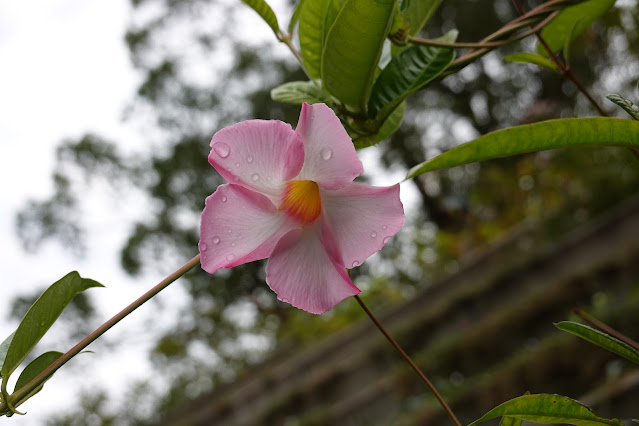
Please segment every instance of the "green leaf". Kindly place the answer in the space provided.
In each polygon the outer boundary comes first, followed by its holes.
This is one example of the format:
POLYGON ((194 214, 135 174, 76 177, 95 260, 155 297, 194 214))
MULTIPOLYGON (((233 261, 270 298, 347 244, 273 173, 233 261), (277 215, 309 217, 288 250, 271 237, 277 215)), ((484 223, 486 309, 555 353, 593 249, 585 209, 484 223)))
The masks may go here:
POLYGON ((554 424, 569 424, 581 426, 598 426, 603 425, 624 426, 619 420, 613 419, 606 419, 596 416, 589 407, 575 400, 560 395, 540 394, 535 395, 527 395, 516 398, 506 402, 493 409, 481 418, 469 425, 470 426, 498 417, 506 416, 539 423, 554 424))
POLYGON ((636 105, 631 101, 618 94, 610 94, 605 97, 623 109, 635 120, 639 120, 639 106, 636 105))
POLYGON ((568 321, 563 321, 555 324, 556 327, 562 330, 573 334, 583 339, 610 351, 639 365, 639 351, 627 344, 605 333, 591 327, 579 323, 568 321))
POLYGON ((300 5, 299 30, 300 48, 305 67, 310 77, 316 79, 320 79, 321 57, 325 34, 328 32, 325 28, 328 8, 331 0, 312 0, 310 1, 305 1, 300 5))
MULTIPOLYGON (((455 54, 453 48, 419 45, 415 44, 405 49, 392 58, 391 62, 383 69, 374 84, 368 106, 369 116, 383 119, 401 103, 406 97, 425 86, 439 75, 453 61, 455 54)), ((455 42, 457 31, 451 31, 439 40, 449 42, 455 42)))
POLYGON ((354 145, 356 149, 360 149, 372 146, 390 137, 394 133, 395 133, 402 123, 406 108, 406 103, 402 102, 389 116, 384 122, 376 133, 374 134, 364 136, 354 139, 354 145))
POLYGON ((294 10, 288 25, 287 30, 290 35, 294 32, 294 29, 299 20, 300 13, 304 3, 305 3, 305 0, 299 0, 299 1, 294 10))
POLYGON ((53 284, 36 300, 20 323, 10 344, 0 372, 3 377, 3 381, 7 380, 8 376, 12 373, 30 352, 44 335, 75 295, 91 287, 103 287, 98 282, 88 279, 81 278, 79 274, 75 271, 68 274, 53 284))
POLYGON ((500 422, 498 426, 521 426, 524 420, 513 417, 503 417, 500 422))
POLYGON ((329 95, 320 88, 314 82, 308 82, 296 81, 283 84, 271 90, 271 98, 275 101, 284 103, 299 104, 306 102, 310 104, 321 103, 331 104, 332 100, 329 95))
POLYGON ((392 19, 394 6, 394 0, 346 0, 329 31, 323 49, 321 61, 321 72, 324 88, 353 111, 365 110, 385 38, 388 33, 392 19))
POLYGON ((556 72, 557 70, 556 66, 550 60, 543 56, 537 54, 531 53, 517 53, 506 56, 504 59, 510 62, 527 63, 534 64, 539 66, 544 67, 556 72))
POLYGON ((402 3, 401 7, 405 9, 402 12, 402 18, 404 23, 404 27, 407 28, 410 35, 415 35, 421 31, 433 14, 441 4, 442 0, 411 0, 406 8, 402 3))
POLYGON ((625 146, 635 148, 639 147, 639 122, 633 120, 602 117, 593 117, 589 118, 572 118, 552 120, 526 125, 517 126, 493 132, 456 147, 442 154, 412 168, 408 172, 407 179, 417 176, 426 172, 489 159, 512 155, 559 148, 584 145, 597 146, 625 146))
POLYGON ((273 31, 279 39, 280 31, 276 16, 271 8, 266 1, 262 0, 241 0, 259 14, 262 18, 269 26, 273 31))
MULTIPOLYGON (((560 12, 555 19, 543 28, 541 34, 553 52, 560 50, 566 43, 566 38, 570 37, 575 38, 584 32, 588 26, 614 5, 615 0, 589 0, 577 5, 569 7, 560 12)), ((547 55, 542 45, 538 43, 537 48, 537 52, 543 55, 547 55)))
MULTIPOLYGON (((0 365, 3 364, 6 357, 6 355, 12 340, 15 334, 15 332, 14 332, 5 339, 0 345, 0 365)), ((0 379, 2 376, 2 374, 0 374, 0 379)))
MULTIPOLYGON (((39 356, 26 366, 20 375, 15 386, 15 391, 17 391, 27 384, 64 354, 62 352, 50 351, 39 356)), ((31 395, 31 396, 42 389, 43 385, 40 385, 31 395)))

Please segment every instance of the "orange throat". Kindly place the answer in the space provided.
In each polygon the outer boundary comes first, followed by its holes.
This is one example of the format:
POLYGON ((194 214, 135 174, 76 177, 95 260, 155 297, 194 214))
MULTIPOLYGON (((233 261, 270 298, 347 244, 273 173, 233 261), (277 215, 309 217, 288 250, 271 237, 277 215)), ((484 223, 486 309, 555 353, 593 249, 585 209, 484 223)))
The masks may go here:
POLYGON ((283 198, 280 209, 285 211, 287 215, 303 225, 307 225, 313 223, 321 213, 321 199, 318 185, 314 181, 306 180, 292 181, 287 182, 283 198))

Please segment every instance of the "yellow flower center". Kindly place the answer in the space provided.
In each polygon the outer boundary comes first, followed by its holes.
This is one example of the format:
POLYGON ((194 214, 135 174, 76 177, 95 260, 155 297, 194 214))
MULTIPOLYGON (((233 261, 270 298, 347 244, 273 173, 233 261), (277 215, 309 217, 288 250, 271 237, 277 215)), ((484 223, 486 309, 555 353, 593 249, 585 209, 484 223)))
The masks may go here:
POLYGON ((280 208, 285 211, 287 215, 304 225, 309 224, 315 221, 321 212, 321 201, 318 184, 313 181, 307 180, 301 180, 299 181, 289 181, 286 185, 283 199, 280 208))

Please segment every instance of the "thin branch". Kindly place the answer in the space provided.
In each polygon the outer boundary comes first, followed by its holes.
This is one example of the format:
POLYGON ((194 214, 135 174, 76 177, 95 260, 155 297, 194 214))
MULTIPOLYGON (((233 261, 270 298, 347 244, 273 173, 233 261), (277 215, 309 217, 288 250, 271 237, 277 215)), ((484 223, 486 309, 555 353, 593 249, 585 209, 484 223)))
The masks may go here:
POLYGON ((604 332, 629 345, 639 351, 639 343, 627 336, 617 331, 604 323, 600 321, 578 308, 573 310, 573 312, 587 322, 604 332))

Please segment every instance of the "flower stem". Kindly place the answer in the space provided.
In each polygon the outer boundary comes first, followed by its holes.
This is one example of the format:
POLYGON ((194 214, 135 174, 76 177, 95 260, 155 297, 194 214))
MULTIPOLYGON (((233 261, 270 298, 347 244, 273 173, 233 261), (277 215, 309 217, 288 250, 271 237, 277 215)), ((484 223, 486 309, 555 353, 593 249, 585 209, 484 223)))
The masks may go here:
POLYGON ((168 286, 200 263, 200 256, 199 254, 177 270, 168 276, 155 286, 99 327, 58 359, 27 384, 10 396, 8 401, 3 401, 0 405, 0 413, 4 413, 12 406, 16 407, 23 403, 32 392, 40 386, 47 380, 61 367, 73 357, 79 353, 116 324, 168 286))
POLYGON ((372 321, 393 346, 402 356, 425 383, 436 397, 455 425, 461 426, 461 424, 449 406, 434 386, 426 376, 407 354, 395 340, 385 329, 364 303, 359 297, 358 295, 353 296, 372 321))

